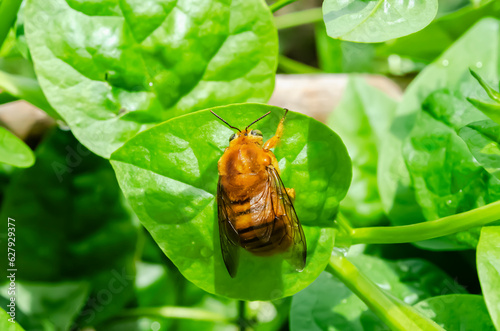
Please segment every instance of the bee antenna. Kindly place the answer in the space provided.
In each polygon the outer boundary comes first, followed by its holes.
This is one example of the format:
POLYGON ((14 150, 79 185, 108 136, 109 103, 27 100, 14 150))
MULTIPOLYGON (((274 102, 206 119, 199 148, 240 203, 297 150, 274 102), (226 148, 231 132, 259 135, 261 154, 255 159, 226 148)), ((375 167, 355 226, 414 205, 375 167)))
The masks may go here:
POLYGON ((271 113, 271 111, 268 112, 253 122, 244 129, 246 130, 252 125, 258 121, 265 117, 271 113))
POLYGON ((223 122, 229 126, 230 128, 238 130, 240 133, 241 131, 241 130, 235 127, 231 126, 228 122, 221 118, 221 117, 211 110, 209 111, 223 122))

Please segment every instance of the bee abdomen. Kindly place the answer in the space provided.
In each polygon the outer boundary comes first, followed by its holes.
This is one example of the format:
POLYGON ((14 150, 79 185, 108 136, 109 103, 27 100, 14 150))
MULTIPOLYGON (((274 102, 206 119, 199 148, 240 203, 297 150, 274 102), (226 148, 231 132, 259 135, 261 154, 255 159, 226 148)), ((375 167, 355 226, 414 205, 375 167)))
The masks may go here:
POLYGON ((288 243, 283 240, 286 236, 286 232, 280 219, 277 216, 274 220, 254 226, 251 226, 238 230, 241 246, 255 255, 268 255, 276 251, 281 251, 287 248, 288 243), (270 234, 266 231, 272 231, 270 234))

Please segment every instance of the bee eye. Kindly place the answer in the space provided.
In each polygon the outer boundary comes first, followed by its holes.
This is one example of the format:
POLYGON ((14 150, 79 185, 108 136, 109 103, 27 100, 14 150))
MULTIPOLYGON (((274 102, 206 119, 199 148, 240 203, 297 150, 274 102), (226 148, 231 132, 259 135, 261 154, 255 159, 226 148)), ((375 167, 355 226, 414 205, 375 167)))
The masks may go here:
POLYGON ((254 136, 257 136, 262 137, 263 135, 261 131, 259 130, 251 130, 250 134, 254 136))
POLYGON ((229 140, 230 141, 234 140, 236 138, 236 134, 233 133, 230 137, 229 140))

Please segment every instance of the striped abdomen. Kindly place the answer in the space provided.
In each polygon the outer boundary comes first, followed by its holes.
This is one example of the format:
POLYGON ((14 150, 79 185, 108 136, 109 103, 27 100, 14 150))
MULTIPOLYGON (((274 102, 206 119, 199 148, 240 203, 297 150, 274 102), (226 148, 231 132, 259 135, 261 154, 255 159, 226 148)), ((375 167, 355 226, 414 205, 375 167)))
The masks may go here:
POLYGON ((231 222, 238 235, 241 246, 255 255, 270 255, 287 250, 291 243, 291 238, 287 234, 291 232, 285 216, 284 218, 284 212, 277 200, 277 195, 273 188, 266 184, 262 185, 261 190, 255 190, 248 195, 245 199, 238 200, 230 202, 233 215, 229 221, 231 222))

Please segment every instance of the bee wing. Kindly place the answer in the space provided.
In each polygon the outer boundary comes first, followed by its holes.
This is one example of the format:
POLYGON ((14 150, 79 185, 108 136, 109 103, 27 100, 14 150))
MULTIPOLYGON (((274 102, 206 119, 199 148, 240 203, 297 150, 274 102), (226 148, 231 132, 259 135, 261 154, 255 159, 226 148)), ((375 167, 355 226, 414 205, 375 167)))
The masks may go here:
POLYGON ((237 232, 233 227, 230 221, 230 217, 234 217, 234 213, 230 205, 230 201, 223 187, 219 178, 217 193, 218 217, 219 232, 221 248, 223 259, 228 272, 233 279, 236 276, 239 258, 238 244, 239 240, 237 232))
POLYGON ((291 200, 277 171, 273 166, 268 167, 268 172, 271 184, 275 189, 277 197, 279 214, 286 218, 285 223, 291 225, 286 235, 290 237, 292 244, 290 248, 290 253, 287 257, 287 260, 299 271, 304 269, 306 262, 307 249, 305 236, 299 220, 296 213, 291 200))

